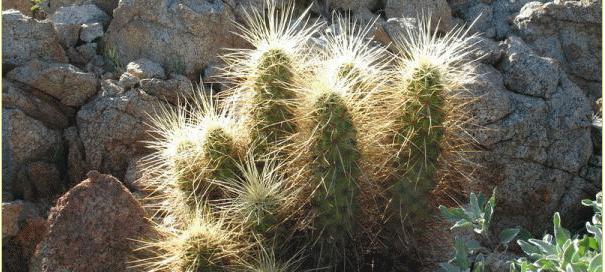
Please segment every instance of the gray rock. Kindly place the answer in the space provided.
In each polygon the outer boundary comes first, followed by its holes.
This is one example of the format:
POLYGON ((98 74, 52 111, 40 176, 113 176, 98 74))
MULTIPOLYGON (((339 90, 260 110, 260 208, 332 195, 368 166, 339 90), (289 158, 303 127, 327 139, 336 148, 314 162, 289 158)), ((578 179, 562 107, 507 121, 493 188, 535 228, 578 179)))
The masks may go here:
POLYGON ((512 36, 507 39, 504 45, 507 47, 507 56, 500 65, 500 69, 503 73, 506 86, 510 90, 527 95, 545 98, 549 98, 555 91, 559 82, 560 72, 560 68, 554 59, 540 57, 531 51, 531 50, 520 38, 512 36))
POLYGON ((141 58, 145 58, 158 63, 172 71, 187 75, 190 78, 199 78, 199 74, 205 65, 215 57, 221 48, 230 47, 242 47, 241 39, 232 34, 233 26, 229 21, 234 18, 231 8, 222 1, 190 1, 180 0, 176 1, 160 0, 136 0, 132 1, 121 1, 118 7, 114 11, 114 18, 103 38, 107 46, 115 49, 122 63, 128 63, 141 58))
POLYGON ((134 87, 138 84, 140 80, 138 77, 134 76, 129 73, 123 73, 120 77, 119 81, 119 85, 126 90, 128 90, 134 87))
POLYGON ((377 4, 377 0, 340 0, 338 1, 330 1, 329 3, 331 8, 333 9, 352 10, 354 11, 360 9, 372 9, 377 4))
POLYGON ((73 47, 69 47, 66 51, 70 63, 78 65, 81 65, 86 63, 86 61, 84 57, 82 55, 77 49, 73 47))
POLYGON ((36 59, 58 62, 67 62, 68 60, 64 51, 59 42, 59 39, 50 22, 36 20, 25 16, 18 11, 14 10, 2 11, 2 27, 3 31, 2 40, 3 45, 2 54, 3 64, 14 66, 21 65, 31 60, 36 59))
POLYGON ((165 74, 164 70, 161 65, 146 58, 143 58, 129 63, 126 68, 127 69, 127 73, 140 79, 155 78, 159 78, 161 79, 165 78, 165 74))
POLYGON ((418 18, 422 16, 431 16, 432 25, 436 26, 439 21, 438 27, 440 31, 448 31, 453 25, 451 10, 446 0, 428 0, 424 1, 408 0, 387 0, 385 7, 385 13, 388 18, 396 18, 400 17, 407 18, 418 18))
POLYGON ((47 128, 43 123, 28 116, 20 110, 3 108, 2 143, 3 166, 3 189, 12 193, 15 197, 28 200, 37 200, 50 197, 61 189, 61 184, 58 167, 63 164, 63 146, 61 138, 61 131, 47 128))
POLYGON ((103 25, 107 24, 111 18, 107 14, 94 5, 88 4, 90 5, 74 6, 65 6, 61 7, 54 12, 49 19, 52 22, 62 44, 66 48, 73 47, 78 41, 80 34, 80 29, 83 24, 88 24, 99 23, 103 25))
POLYGON ((601 62, 602 53, 601 48, 601 22, 602 18, 600 2, 582 1, 556 1, 543 4, 535 3, 526 5, 514 20, 516 33, 526 41, 540 56, 547 57, 557 60, 573 81, 582 88, 591 99, 595 100, 601 96, 601 75, 602 71, 601 62))
POLYGON ((113 9, 117 7, 119 0, 48 0, 49 12, 51 14, 61 7, 68 6, 77 6, 89 4, 94 4, 102 10, 107 14, 111 15, 113 13, 113 9))
POLYGON ((67 128, 63 132, 64 142, 67 149, 67 176, 69 184, 72 185, 77 183, 85 178, 86 171, 88 168, 86 164, 86 160, 83 145, 76 126, 67 128))
POLYGON ((87 43, 90 43, 96 39, 102 37, 104 33, 103 27, 103 23, 96 22, 94 23, 86 24, 82 24, 81 27, 79 36, 80 40, 81 40, 87 43))
POLYGON ((470 59, 478 60, 484 63, 493 65, 500 61, 503 53, 503 51, 500 47, 499 43, 487 38, 480 36, 476 36, 473 38, 469 39, 469 43, 473 45, 471 53, 469 55, 470 59))
MULTIPOLYGON (((384 30, 388 36, 388 40, 383 38, 383 43, 388 44, 391 42, 399 40, 404 40, 409 38, 406 33, 406 29, 411 29, 418 30, 418 21, 414 18, 391 18, 382 24, 384 30)), ((392 42, 389 47, 390 51, 396 52, 397 50, 396 46, 392 42)))
POLYGON ((106 79, 101 81, 101 91, 99 95, 99 96, 103 97, 108 96, 114 96, 123 94, 125 90, 123 89, 125 88, 121 87, 118 81, 110 79, 106 79))
POLYGON ((88 43, 76 47, 76 49, 85 61, 87 63, 97 55, 97 43, 88 43))
POLYGON ((467 23, 474 22, 471 29, 471 33, 477 32, 481 32, 485 33, 485 37, 492 38, 496 35, 496 31, 492 24, 493 16, 493 10, 491 6, 487 4, 483 3, 479 3, 469 8, 465 15, 467 23))
POLYGON ((135 89, 125 92, 111 82, 107 82, 108 91, 104 91, 89 103, 84 105, 77 114, 77 124, 80 137, 83 144, 89 169, 97 169, 120 177, 124 176, 129 160, 133 157, 147 153, 144 142, 151 138, 146 129, 150 128, 146 125, 150 114, 157 113, 160 107, 167 107, 157 98, 135 89))
POLYGON ((512 56, 521 52, 527 55, 520 59, 519 64, 508 67, 504 74, 484 64, 478 65, 475 73, 480 76, 475 84, 469 85, 469 90, 477 96, 478 102, 472 103, 470 109, 480 129, 473 131, 473 136, 484 151, 476 157, 481 166, 477 171, 476 179, 468 185, 468 191, 490 192, 494 187, 498 187, 498 201, 494 226, 498 229, 520 225, 538 235, 550 226, 552 214, 556 211, 563 211, 562 216, 571 222, 580 216, 576 211, 581 199, 592 197, 596 189, 593 183, 581 177, 581 170, 588 164, 592 151, 592 143, 590 137, 590 104, 580 89, 561 70, 555 78, 549 79, 553 74, 543 72, 534 74, 533 83, 522 77, 520 71, 532 71, 531 65, 523 64, 523 59, 541 58, 532 50, 511 50, 511 48, 522 48, 528 46, 521 44, 516 46, 510 46, 504 53, 503 59, 510 60, 512 56), (506 82, 509 75, 519 75, 518 83, 506 82), (550 86, 549 80, 555 80, 554 87, 550 86), (519 90, 510 90, 505 86, 512 86, 519 90), (540 209, 528 209, 528 207, 540 207, 540 209), (528 92, 523 90, 545 90, 528 92), (538 89, 536 83, 543 87, 538 89))
POLYGON ((69 117, 73 114, 69 109, 61 104, 50 96, 20 83, 4 79, 2 83, 2 99, 3 107, 8 108, 15 108, 21 110, 26 114, 44 123, 47 127, 55 129, 58 128, 66 128, 69 124, 69 117))
POLYGON ((28 85, 36 88, 60 100, 63 104, 76 107, 81 105, 92 96, 96 93, 98 83, 95 75, 82 72, 76 67, 70 64, 56 63, 50 63, 35 60, 15 69, 8 74, 7 78, 24 83, 28 85))
POLYGON ((140 83, 142 90, 151 95, 155 96, 172 104, 177 106, 181 102, 191 99, 194 93, 192 82, 184 76, 180 75, 171 74, 171 78, 167 80, 153 79, 143 79, 140 83))

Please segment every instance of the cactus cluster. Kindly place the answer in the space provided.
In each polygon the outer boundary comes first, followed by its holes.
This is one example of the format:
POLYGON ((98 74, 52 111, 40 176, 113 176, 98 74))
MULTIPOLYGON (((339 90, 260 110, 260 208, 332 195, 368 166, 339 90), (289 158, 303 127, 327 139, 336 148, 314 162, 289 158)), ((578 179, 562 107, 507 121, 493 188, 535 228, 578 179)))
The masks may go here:
POLYGON ((398 243, 407 243, 390 235, 399 235, 405 226, 392 223, 411 218, 433 216, 431 204, 437 184, 447 182, 444 178, 453 169, 468 177, 458 155, 468 151, 470 141, 464 138, 470 119, 460 112, 469 101, 464 94, 464 81, 470 79, 470 39, 461 27, 443 35, 431 31, 430 21, 420 21, 417 29, 410 29, 399 39, 395 39, 396 53, 371 40, 372 23, 360 25, 350 17, 334 16, 331 26, 308 20, 309 8, 296 17, 294 6, 267 1, 264 9, 244 13, 244 24, 238 26, 241 37, 251 44, 252 49, 234 49, 222 59, 228 64, 222 75, 231 82, 230 88, 214 96, 199 94, 180 107, 161 110, 152 123, 155 139, 148 144, 155 152, 147 158, 148 174, 145 180, 149 194, 147 201, 155 231, 143 240, 140 250, 152 256, 133 262, 148 271, 287 271, 310 270, 338 271, 361 270, 375 262, 400 255, 398 243), (311 41, 314 34, 325 42, 311 41))

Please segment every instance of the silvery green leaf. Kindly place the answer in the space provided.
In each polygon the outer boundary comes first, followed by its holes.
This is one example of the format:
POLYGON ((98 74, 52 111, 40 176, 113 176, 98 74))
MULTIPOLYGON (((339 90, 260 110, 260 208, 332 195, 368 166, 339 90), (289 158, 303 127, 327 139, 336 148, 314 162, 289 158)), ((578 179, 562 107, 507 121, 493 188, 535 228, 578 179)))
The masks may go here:
POLYGON ((500 244, 505 245, 506 245, 512 241, 518 234, 520 231, 520 229, 518 228, 510 228, 502 231, 499 236, 500 244))

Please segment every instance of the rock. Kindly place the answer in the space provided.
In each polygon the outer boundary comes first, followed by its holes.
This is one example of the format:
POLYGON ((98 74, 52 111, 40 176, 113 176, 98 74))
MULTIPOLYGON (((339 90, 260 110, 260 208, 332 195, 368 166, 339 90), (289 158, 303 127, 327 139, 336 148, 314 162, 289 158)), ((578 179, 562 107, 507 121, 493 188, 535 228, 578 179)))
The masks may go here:
MULTIPOLYGON (((482 32, 484 37, 493 38, 497 40, 502 40, 506 38, 511 29, 512 20, 523 6, 531 2, 539 2, 535 0, 517 0, 513 1, 507 0, 495 0, 491 1, 481 0, 458 0, 456 1, 448 1, 454 15, 464 19, 465 23, 469 25, 482 14, 473 27, 473 31, 482 32)), ((538 0, 545 3, 548 0, 538 0)))
POLYGON ((480 36, 476 36, 473 38, 469 39, 469 43, 473 44, 472 49, 473 51, 469 54, 469 58, 474 60, 478 60, 484 63, 489 64, 495 65, 499 60, 500 62, 503 52, 498 43, 490 39, 480 36))
POLYGON ((2 54, 3 64, 11 66, 16 66, 21 65, 31 60, 38 59, 56 62, 67 62, 68 60, 51 23, 46 21, 39 21, 25 16, 18 11, 14 10, 2 11, 2 27, 3 31, 2 40, 3 45, 2 54))
POLYGON ((602 72, 601 61, 602 54, 601 47, 601 26, 602 16, 599 1, 594 2, 588 1, 556 1, 542 4, 537 2, 526 5, 514 19, 515 33, 525 40, 540 56, 557 60, 573 81, 582 88, 591 99, 595 100, 601 96, 601 76, 602 72))
POLYGON ((530 51, 531 50, 520 38, 512 36, 508 38, 505 44, 507 52, 507 57, 502 62, 499 69, 503 72, 505 84, 509 90, 536 97, 549 98, 556 89, 559 82, 559 66, 553 59, 541 57, 530 51))
POLYGON ((594 145, 594 149, 593 152, 596 153, 600 153, 602 149, 602 119, 599 117, 594 117, 592 122, 591 131, 592 141, 594 145))
POLYGON ((108 47, 115 49, 121 63, 127 63, 142 58, 146 58, 159 64, 171 71, 186 75, 192 79, 197 79, 203 67, 213 59, 222 48, 229 47, 234 48, 242 47, 243 41, 231 33, 234 29, 230 21, 234 18, 231 8, 222 1, 190 1, 180 0, 176 1, 160 0, 136 0, 132 1, 121 1, 118 7, 114 11, 114 18, 103 38, 108 47))
POLYGON ((129 63, 126 68, 129 74, 136 77, 140 79, 155 78, 161 78, 161 79, 165 78, 165 74, 164 70, 161 65, 150 60, 145 58, 143 58, 129 63))
POLYGON ((14 202, 2 203, 3 247, 2 258, 3 256, 3 269, 7 271, 27 271, 26 269, 29 265, 29 261, 34 252, 36 246, 42 239, 46 232, 46 221, 41 215, 38 208, 34 204, 19 200, 14 202))
POLYGON ((138 77, 134 76, 131 74, 126 72, 121 75, 119 80, 119 84, 124 90, 128 90, 134 87, 138 84, 140 80, 138 77))
POLYGON ((42 198, 48 198, 60 190, 59 166, 64 164, 61 131, 47 128, 43 123, 28 116, 19 109, 4 108, 2 118, 2 149, 3 161, 8 162, 3 165, 3 190, 10 192, 17 198, 31 200, 42 198))
POLYGON ((101 91, 99 95, 99 96, 103 97, 110 96, 114 96, 118 95, 123 94, 125 90, 120 86, 118 81, 110 79, 106 79, 106 80, 101 81, 101 91))
POLYGON ((2 202, 2 238, 5 239, 17 235, 19 231, 20 231, 25 220, 37 217, 41 219, 40 213, 35 205, 26 201, 19 200, 11 202, 2 202))
MULTIPOLYGON (((399 40, 405 40, 409 38, 406 33, 407 33, 406 29, 414 30, 418 30, 418 21, 414 18, 391 18, 382 24, 382 26, 386 33, 388 34, 389 38, 388 42, 399 40)), ((392 42, 388 48, 395 53, 398 50, 395 45, 392 42)))
POLYGON ((64 143, 67 148, 67 176, 69 184, 74 184, 80 181, 85 178, 86 169, 88 169, 85 159, 86 159, 82 142, 80 139, 77 127, 69 127, 63 131, 64 143))
POLYGON ((6 271, 27 271, 30 264, 30 261, 35 251, 36 247, 42 240, 46 234, 47 230, 47 223, 45 219, 40 217, 26 219, 22 226, 20 231, 13 237, 3 241, 3 251, 2 255, 3 261, 3 268, 6 271))
POLYGON ((29 0, 2 0, 2 10, 8 10, 12 9, 20 11, 23 14, 29 17, 32 17, 32 13, 31 9, 33 5, 31 1, 29 0))
POLYGON ((24 83, 28 85, 36 88, 47 94, 60 100, 64 105, 77 107, 81 105, 92 96, 96 93, 98 83, 95 75, 89 73, 85 73, 76 67, 70 64, 42 62, 44 61, 33 60, 20 67, 17 68, 8 73, 7 78, 24 83))
POLYGON ((151 95, 155 96, 172 104, 177 105, 181 102, 191 99, 194 94, 193 86, 190 80, 184 76, 180 75, 171 74, 171 78, 167 80, 151 79, 145 79, 141 80, 140 84, 142 90, 151 95))
POLYGON ((86 24, 82 24, 80 31, 79 38, 83 41, 87 43, 90 43, 96 39, 102 37, 104 33, 103 27, 103 23, 96 22, 94 23, 86 24))
POLYGON ((110 18, 107 14, 94 5, 88 4, 90 5, 72 6, 65 6, 61 7, 54 12, 49 19, 52 22, 62 44, 66 48, 73 47, 78 41, 80 34, 80 29, 83 24, 90 24, 97 23, 104 25, 109 22, 110 18))
MULTIPOLYGON (((50 200, 51 197, 63 191, 64 187, 58 167, 59 167, 58 163, 65 163, 64 150, 60 150, 58 154, 53 154, 55 157, 49 159, 60 160, 59 162, 53 162, 37 161, 26 164, 26 169, 18 174, 22 176, 30 181, 32 187, 24 187, 25 194, 25 198, 29 200, 37 199, 40 200, 50 200), (27 195, 33 195, 30 197, 27 195), (62 157, 56 158, 58 156, 62 157)), ((62 148, 62 141, 60 145, 62 148)))
POLYGON ((87 104, 85 104, 77 114, 77 126, 84 147, 88 169, 98 169, 105 172, 111 173, 116 176, 123 178, 130 158, 147 153, 144 141, 150 139, 146 129, 150 128, 146 125, 149 115, 157 113, 160 108, 168 106, 157 98, 135 89, 125 92, 111 82, 106 82, 108 90, 87 104))
MULTIPOLYGON (((497 186, 498 200, 494 221, 495 230, 519 225, 531 231, 536 235, 550 227, 552 214, 556 211, 562 211, 562 215, 568 223, 581 219, 581 215, 574 213, 580 205, 581 199, 593 197, 596 189, 593 183, 580 177, 582 168, 589 163, 589 159, 592 153, 592 143, 590 137, 590 104, 582 92, 552 60, 544 60, 555 71, 551 73, 536 73, 532 82, 521 76, 522 71, 533 71, 532 65, 523 64, 523 60, 509 68, 502 74, 488 65, 480 64, 474 73, 480 76, 475 84, 469 86, 469 90, 478 97, 478 102, 474 103, 469 111, 477 116, 476 125, 483 128, 473 131, 473 136, 484 151, 478 154, 477 161, 482 165, 477 170, 476 179, 468 184, 467 190, 476 192, 481 191, 488 193, 497 186), (519 75, 518 82, 514 84, 507 78, 511 75, 519 75), (551 84, 548 80, 555 80, 554 89, 551 84), (530 209, 526 207, 540 207, 540 209, 530 209), (551 79, 552 74, 559 75, 551 79), (519 89, 512 90, 506 86, 519 89)), ((510 48, 528 48, 523 44, 513 45, 514 37, 507 41, 509 47, 504 53, 503 59, 508 61, 519 52, 526 54, 523 59, 535 59, 540 58, 533 50, 514 50, 510 48)))
POLYGON ((590 159, 588 164, 581 169, 580 173, 580 177, 593 184, 595 188, 599 188, 602 184, 602 157, 598 154, 594 154, 590 159))
POLYGON ((51 14, 61 7, 68 6, 79 6, 89 4, 93 4, 102 10, 107 14, 111 15, 118 4, 119 0, 49 0, 49 13, 51 14))
POLYGON ((437 26, 437 22, 439 22, 438 29, 441 31, 446 31, 453 27, 451 12, 451 10, 446 0, 427 0, 423 1, 409 0, 386 0, 385 13, 388 18, 417 18, 430 15, 433 26, 437 26))
POLYGON ((77 49, 73 47, 69 47, 66 51, 70 63, 80 65, 85 64, 86 62, 85 58, 82 55, 77 49))
POLYGON ((341 0, 337 1, 330 1, 329 3, 331 8, 333 9, 352 10, 354 11, 360 9, 373 9, 376 4, 377 4, 377 0, 341 0))
POLYGON ((97 43, 86 43, 75 48, 85 61, 85 63, 89 62, 92 59, 97 55, 97 43))
POLYGON ((124 182, 125 186, 134 192, 144 190, 145 185, 143 185, 144 179, 149 173, 146 172, 145 161, 144 157, 135 157, 129 161, 127 170, 125 175, 124 182))
POLYGON ((22 201, 17 201, 12 203, 2 203, 2 238, 16 235, 19 229, 18 219, 23 209, 23 205, 22 201))
POLYGON ((8 108, 15 108, 21 110, 26 114, 44 123, 44 125, 50 128, 66 128, 69 124, 69 118, 73 113, 65 106, 61 104, 52 97, 37 90, 30 88, 24 84, 5 79, 4 78, 2 86, 3 89, 2 96, 3 107, 8 108))
POLYGON ((49 227, 47 235, 37 248, 29 271, 125 271, 127 267, 126 261, 130 254, 129 239, 135 239, 148 230, 144 210, 123 185, 115 177, 100 174, 96 171, 88 172, 88 178, 70 190, 58 200, 56 206, 51 209, 48 221, 49 227))
POLYGON ((492 38, 496 36, 496 31, 492 23, 493 17, 493 10, 491 6, 484 3, 480 3, 469 8, 465 15, 466 21, 470 23, 470 22, 474 22, 471 29, 470 33, 479 32, 484 33, 484 36, 488 38, 492 38))

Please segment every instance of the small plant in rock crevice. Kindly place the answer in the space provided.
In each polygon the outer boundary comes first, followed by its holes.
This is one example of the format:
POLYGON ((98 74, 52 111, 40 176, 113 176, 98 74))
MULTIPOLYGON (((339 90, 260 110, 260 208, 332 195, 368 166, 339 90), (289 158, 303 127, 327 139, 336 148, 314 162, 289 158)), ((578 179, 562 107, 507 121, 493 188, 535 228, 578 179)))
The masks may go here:
POLYGON ((533 272, 543 271, 564 272, 591 272, 602 271, 602 238, 602 192, 597 193, 596 200, 583 200, 582 204, 593 208, 595 213, 590 222, 586 222, 586 233, 572 236, 569 231, 561 226, 561 217, 557 211, 553 216, 553 235, 547 234, 541 239, 526 238, 531 236, 518 227, 502 230, 496 239, 489 227, 495 206, 495 189, 493 195, 487 201, 482 194, 477 195, 471 193, 470 202, 465 208, 447 208, 443 206, 439 207, 443 217, 454 224, 450 229, 464 228, 471 229, 479 236, 479 240, 455 238, 454 245, 454 257, 446 263, 441 264, 443 271, 452 272, 477 271, 475 272, 489 271, 486 259, 486 254, 499 254, 506 253, 509 243, 518 238, 517 243, 526 256, 509 260, 510 271, 533 272))

